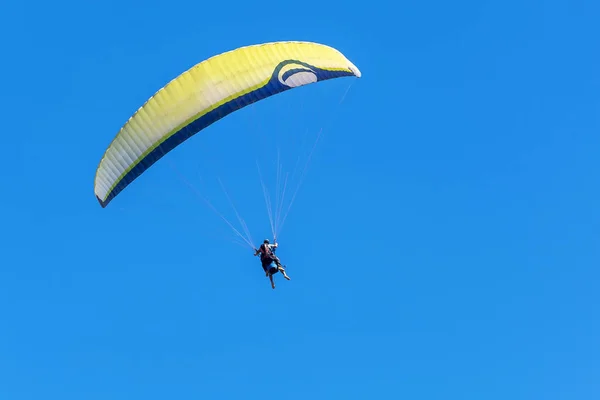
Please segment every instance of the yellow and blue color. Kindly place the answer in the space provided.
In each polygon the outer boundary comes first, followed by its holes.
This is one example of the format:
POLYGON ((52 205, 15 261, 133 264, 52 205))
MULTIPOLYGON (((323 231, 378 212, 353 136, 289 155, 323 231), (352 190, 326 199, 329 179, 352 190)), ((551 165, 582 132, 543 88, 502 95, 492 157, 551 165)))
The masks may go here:
POLYGON ((94 186, 95 195, 102 207, 106 207, 109 202, 145 171, 166 154, 189 138, 218 120, 239 109, 268 97, 296 87, 334 78, 350 76, 361 77, 361 72, 340 51, 326 45, 309 42, 274 42, 243 47, 218 55, 201 62, 174 79, 152 96, 124 125, 108 147, 97 168, 94 186))

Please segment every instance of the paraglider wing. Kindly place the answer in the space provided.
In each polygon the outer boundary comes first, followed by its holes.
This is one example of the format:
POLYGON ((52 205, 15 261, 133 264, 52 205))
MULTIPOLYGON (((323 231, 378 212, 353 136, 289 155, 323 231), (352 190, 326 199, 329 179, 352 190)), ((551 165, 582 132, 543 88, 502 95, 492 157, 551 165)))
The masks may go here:
POLYGON ((349 76, 361 77, 360 71, 340 51, 325 45, 308 42, 276 42, 244 47, 215 56, 199 63, 170 82, 151 97, 129 120, 121 129, 104 153, 96 172, 94 188, 96 197, 103 208, 126 187, 163 156, 189 138, 216 121, 241 108, 276 94, 296 87, 334 78, 349 76))

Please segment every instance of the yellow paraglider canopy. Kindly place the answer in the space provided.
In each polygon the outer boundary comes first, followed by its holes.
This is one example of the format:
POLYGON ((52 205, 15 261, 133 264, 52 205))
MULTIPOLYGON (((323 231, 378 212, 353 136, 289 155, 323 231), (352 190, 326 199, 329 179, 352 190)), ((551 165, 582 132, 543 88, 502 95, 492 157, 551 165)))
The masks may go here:
POLYGON ((123 126, 105 152, 96 171, 94 192, 100 204, 103 208, 126 187, 163 156, 189 138, 216 121, 241 108, 286 90, 320 81, 347 76, 361 77, 359 69, 337 50, 325 45, 308 42, 276 42, 244 47, 215 56, 199 63, 170 82, 150 98, 123 126))

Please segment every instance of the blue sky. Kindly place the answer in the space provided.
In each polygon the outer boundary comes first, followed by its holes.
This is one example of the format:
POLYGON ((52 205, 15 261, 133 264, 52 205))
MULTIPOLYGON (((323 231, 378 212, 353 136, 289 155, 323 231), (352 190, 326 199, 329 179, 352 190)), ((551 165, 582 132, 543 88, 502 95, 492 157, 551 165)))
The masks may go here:
POLYGON ((600 351, 598 309, 599 222, 600 60, 600 3, 593 1, 420 1, 351 3, 136 1, 9 3, 0 14, 4 81, 0 104, 4 116, 2 165, 0 303, 0 398, 5 399, 125 399, 218 398, 269 399, 590 399, 599 397, 600 351), (93 173, 104 150, 123 123, 155 90, 202 59, 240 46, 277 40, 311 40, 337 47, 364 72, 360 80, 342 79, 291 91, 229 116, 176 149, 118 196, 106 209, 101 209, 93 195, 93 173), (293 280, 278 279, 273 291, 251 251, 233 243, 236 235, 178 178, 180 172, 234 223, 238 223, 216 180, 220 177, 257 242, 271 234, 255 162, 259 160, 271 189, 277 148, 286 171, 304 156, 322 126, 324 132, 280 237, 280 254, 293 280))

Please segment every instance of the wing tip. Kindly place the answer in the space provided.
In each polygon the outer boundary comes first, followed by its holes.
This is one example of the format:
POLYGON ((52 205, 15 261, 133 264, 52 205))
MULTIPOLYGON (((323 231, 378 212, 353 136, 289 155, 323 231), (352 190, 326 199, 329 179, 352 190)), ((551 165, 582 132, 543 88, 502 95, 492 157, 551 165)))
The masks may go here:
POLYGON ((350 65, 348 68, 357 78, 361 78, 362 74, 359 68, 355 65, 352 63, 350 63, 350 65))
POLYGON ((103 209, 107 207, 108 202, 107 202, 102 201, 97 195, 95 196, 100 205, 103 209))

